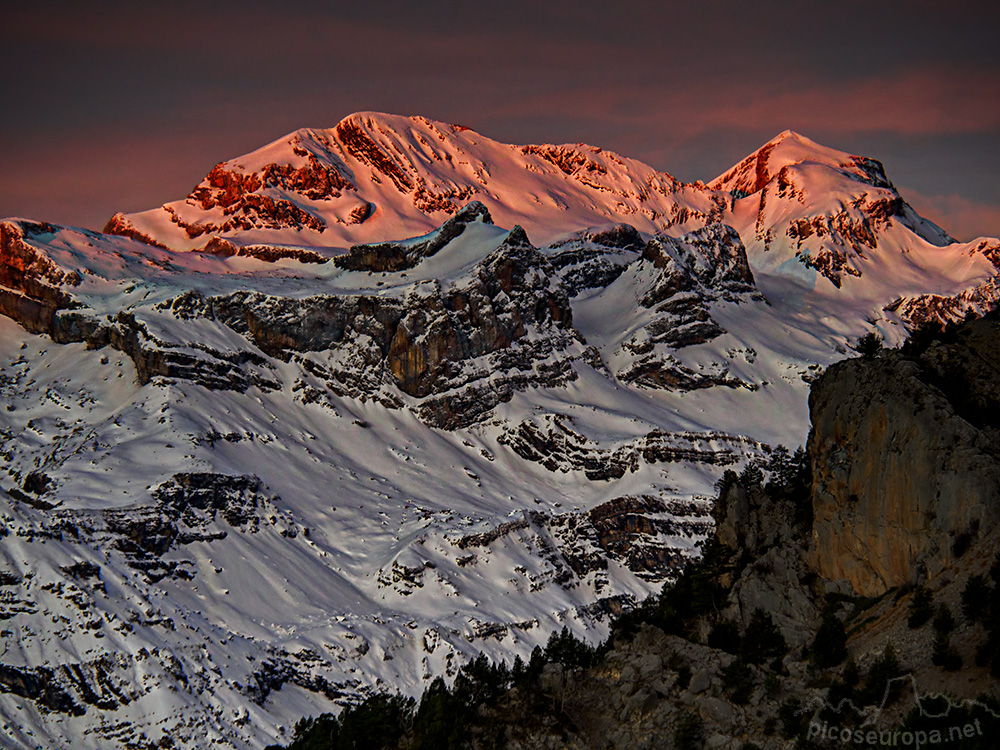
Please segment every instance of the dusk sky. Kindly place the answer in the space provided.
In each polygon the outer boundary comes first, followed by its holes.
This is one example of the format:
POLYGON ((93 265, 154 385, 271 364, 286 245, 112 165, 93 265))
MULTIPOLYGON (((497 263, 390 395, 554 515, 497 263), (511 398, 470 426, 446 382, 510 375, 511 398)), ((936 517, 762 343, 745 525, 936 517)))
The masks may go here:
POLYGON ((959 239, 1000 234, 1000 16, 995 3, 865 2, 723 2, 679 3, 509 2, 488 10, 460 2, 303 2, 287 3, 32 3, 2 10, 3 115, 0 124, 0 216, 21 216, 100 229, 115 211, 137 211, 185 196, 215 163, 254 149, 299 127, 331 127, 352 111, 376 110, 461 123, 497 140, 512 142, 585 142, 638 158, 683 180, 710 180, 783 129, 791 128, 827 146, 880 159, 904 198, 959 239))

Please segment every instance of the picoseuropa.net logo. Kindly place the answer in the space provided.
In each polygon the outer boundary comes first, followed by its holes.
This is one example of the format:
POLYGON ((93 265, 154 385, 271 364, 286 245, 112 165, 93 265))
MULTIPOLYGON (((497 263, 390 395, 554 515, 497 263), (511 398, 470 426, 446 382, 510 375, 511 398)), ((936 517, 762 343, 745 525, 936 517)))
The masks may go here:
POLYGON ((954 743, 984 735, 980 719, 976 719, 963 725, 953 725, 943 729, 921 729, 909 730, 897 729, 853 728, 840 727, 814 721, 810 722, 807 732, 807 739, 816 741, 824 740, 829 742, 867 747, 885 747, 918 748, 954 743))
MULTIPOLYGON (((989 746, 977 740, 995 731, 1000 715, 990 706, 975 700, 957 700, 943 694, 921 692, 912 674, 889 679, 881 705, 858 707, 846 699, 835 706, 823 700, 814 702, 805 738, 821 747, 847 746, 863 748, 900 748, 904 750, 954 746, 989 746), (903 724, 890 727, 884 725, 886 707, 905 696, 912 702, 911 710, 896 713, 907 717, 903 724), (838 719, 847 719, 845 726, 838 719)), ((811 708, 805 707, 802 712, 809 712, 811 708)))

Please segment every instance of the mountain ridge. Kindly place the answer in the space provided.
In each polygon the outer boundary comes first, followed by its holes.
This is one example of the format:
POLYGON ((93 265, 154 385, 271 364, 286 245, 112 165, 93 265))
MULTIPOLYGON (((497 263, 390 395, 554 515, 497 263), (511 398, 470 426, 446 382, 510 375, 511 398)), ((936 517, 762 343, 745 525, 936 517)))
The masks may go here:
POLYGON ((177 249, 198 249, 211 241, 339 248, 425 234, 473 200, 481 201, 502 226, 519 224, 544 245, 587 227, 626 222, 648 236, 661 232, 675 237, 709 224, 726 223, 737 228, 754 265, 817 284, 826 281, 837 287, 863 275, 866 266, 910 252, 932 257, 938 248, 959 244, 935 224, 922 218, 901 198, 877 160, 830 149, 792 131, 784 131, 709 183, 683 183, 640 162, 587 144, 505 145, 469 129, 423 118, 365 112, 352 114, 330 129, 300 129, 248 155, 219 163, 186 199, 138 214, 115 214, 105 230, 177 249))
MULTIPOLYGON (((471 200, 482 200, 501 224, 523 223, 529 231, 554 222, 564 232, 582 228, 578 221, 559 222, 560 214, 589 202, 594 194, 609 193, 623 201, 621 216, 637 214, 650 191, 666 196, 678 190, 690 193, 688 210, 701 212, 712 207, 698 195, 702 191, 684 186, 669 175, 609 151, 583 144, 521 146, 496 142, 469 129, 416 117, 405 117, 380 113, 357 113, 344 118, 333 129, 299 129, 250 154, 220 163, 186 199, 146 213, 114 216, 107 229, 119 232, 133 231, 183 250, 198 246, 203 235, 218 230, 266 231, 269 224, 285 239, 292 239, 291 228, 307 232, 311 244, 334 246, 423 234, 471 200), (516 184, 525 195, 509 205, 490 188, 498 182, 516 184), (216 219, 202 219, 198 210, 215 212, 216 219), (543 220, 530 225, 523 220, 535 213, 543 220), (621 180, 607 177, 617 170, 625 170, 621 180), (297 196, 289 201, 287 187, 297 196)), ((593 225, 609 220, 611 215, 590 210, 593 225)), ((555 238, 547 226, 545 240, 555 238)))

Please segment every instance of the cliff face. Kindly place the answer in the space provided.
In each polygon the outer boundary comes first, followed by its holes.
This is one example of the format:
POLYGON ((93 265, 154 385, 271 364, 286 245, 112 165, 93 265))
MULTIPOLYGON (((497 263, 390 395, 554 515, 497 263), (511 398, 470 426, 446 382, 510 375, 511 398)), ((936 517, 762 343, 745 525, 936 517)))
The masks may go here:
POLYGON ((79 275, 72 272, 67 273, 34 247, 26 240, 55 231, 55 227, 41 223, 0 221, 0 313, 18 320, 26 330, 33 332, 49 331, 57 310, 72 306, 70 296, 62 289, 63 285, 71 287, 80 283, 79 275))
POLYGON ((884 352, 875 358, 847 360, 831 367, 815 386, 809 399, 814 427, 809 443, 815 515, 811 564, 824 577, 847 580, 859 594, 878 595, 893 587, 933 577, 950 564, 970 541, 995 529, 1000 521, 1000 451, 997 447, 998 430, 990 424, 1000 402, 996 356, 1000 342, 1000 323, 982 319, 962 326, 949 340, 935 342, 922 351, 884 352))
MULTIPOLYGON (((356 247, 337 262, 358 280, 358 289, 333 289, 316 282, 317 293, 306 296, 288 290, 297 283, 270 285, 278 294, 246 289, 206 295, 195 287, 153 304, 135 306, 113 296, 115 277, 130 260, 175 274, 174 257, 147 246, 124 245, 132 254, 94 246, 96 236, 88 238, 85 252, 76 258, 46 244, 61 228, 24 221, 0 222, 0 311, 30 331, 49 334, 58 344, 85 342, 90 349, 110 346, 127 354, 133 361, 141 385, 157 377, 191 381, 209 388, 244 392, 254 384, 268 391, 279 387, 274 378, 276 362, 294 360, 313 385, 337 395, 376 400, 389 407, 402 407, 407 397, 424 422, 449 429, 473 424, 526 388, 563 385, 575 379, 574 361, 595 358, 574 328, 569 298, 549 261, 517 226, 493 249, 475 247, 484 256, 464 267, 454 279, 400 277, 394 294, 366 282, 372 272, 409 270, 454 244, 470 224, 493 224, 483 204, 474 202, 426 238, 415 241, 356 247), (187 333, 192 320, 242 335, 234 343, 215 347, 187 333), (71 266, 76 262, 82 267, 87 281, 71 266)), ((248 256, 271 263, 288 257, 306 263, 324 263, 328 260, 303 248, 240 245, 221 239, 210 249, 215 257, 248 256)), ((187 254, 178 258, 200 270, 225 268, 213 258, 187 254)), ((228 287, 226 271, 205 291, 228 287)), ((163 286, 166 293, 198 281, 189 277, 176 286, 163 286)), ((139 284, 140 275, 125 277, 139 284)))
MULTIPOLYGON (((188 293, 169 302, 169 310, 185 319, 202 318, 218 322, 250 339, 266 355, 288 361, 292 357, 336 395, 375 398, 387 405, 399 407, 401 395, 422 400, 417 411, 428 423, 445 428, 463 427, 485 417, 495 405, 509 400, 515 392, 531 386, 560 385, 575 378, 571 365, 583 347, 572 325, 572 311, 563 288, 552 282, 552 268, 518 228, 465 276, 447 288, 439 280, 410 286, 405 296, 389 297, 377 294, 318 294, 299 299, 246 292, 208 298, 188 293)), ((442 230, 449 241, 458 235, 442 230)))
POLYGON ((765 302, 763 295, 757 290, 744 247, 737 232, 729 227, 717 225, 692 232, 681 239, 655 238, 645 246, 640 260, 623 274, 624 280, 633 282, 640 309, 655 311, 655 318, 628 337, 621 345, 622 366, 617 373, 622 380, 647 388, 691 390, 716 386, 737 387, 749 386, 725 371, 711 374, 694 372, 680 365, 671 351, 708 342, 725 333, 709 312, 713 303, 765 302))

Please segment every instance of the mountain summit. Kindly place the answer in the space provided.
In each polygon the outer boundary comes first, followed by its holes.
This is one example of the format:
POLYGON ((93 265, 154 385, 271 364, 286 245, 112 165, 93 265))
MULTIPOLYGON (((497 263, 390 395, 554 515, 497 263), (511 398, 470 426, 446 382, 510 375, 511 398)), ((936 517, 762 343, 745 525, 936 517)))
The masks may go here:
POLYGON ((729 192, 741 198, 760 191, 784 168, 805 164, 815 164, 842 171, 852 178, 875 187, 893 189, 880 163, 871 159, 851 155, 825 147, 791 130, 786 130, 775 137, 714 180, 708 183, 709 188, 729 192))
POLYGON ((104 231, 135 238, 175 250, 210 249, 222 243, 340 248, 425 234, 473 200, 483 203, 500 226, 522 225, 532 238, 545 244, 587 227, 626 222, 642 233, 678 236, 717 222, 736 227, 755 265, 806 281, 821 278, 837 287, 873 266, 881 276, 912 275, 897 262, 900 255, 934 255, 916 265, 938 264, 936 249, 955 243, 943 230, 920 216, 900 197, 878 161, 824 147, 792 131, 783 132, 707 185, 684 183, 641 162, 589 145, 512 145, 494 141, 467 128, 422 118, 367 112, 350 115, 331 129, 301 129, 249 154, 218 164, 185 199, 137 214, 115 214, 104 231))
POLYGON ((534 238, 546 241, 579 228, 629 218, 642 231, 650 232, 685 223, 685 218, 712 212, 712 195, 634 160, 588 145, 513 145, 496 142, 469 129, 424 118, 367 112, 350 115, 332 128, 298 130, 254 152, 217 165, 186 199, 138 214, 114 216, 106 231, 147 237, 174 249, 201 248, 210 236, 240 235, 252 240, 333 246, 417 235, 431 230, 471 200, 483 201, 500 225, 522 224, 534 238))

